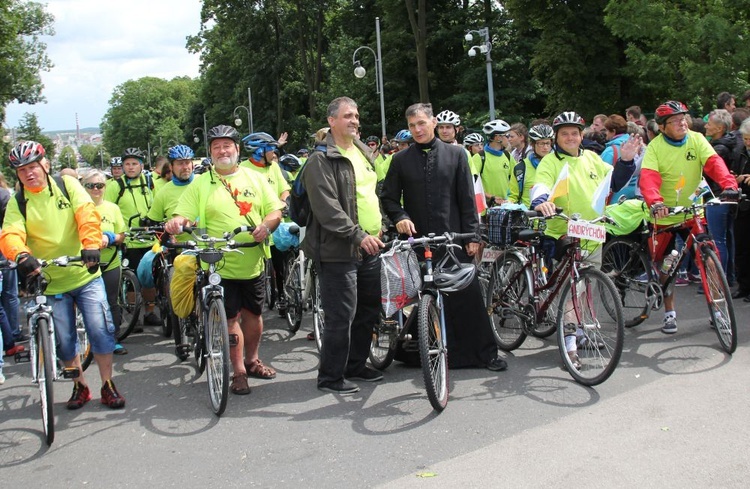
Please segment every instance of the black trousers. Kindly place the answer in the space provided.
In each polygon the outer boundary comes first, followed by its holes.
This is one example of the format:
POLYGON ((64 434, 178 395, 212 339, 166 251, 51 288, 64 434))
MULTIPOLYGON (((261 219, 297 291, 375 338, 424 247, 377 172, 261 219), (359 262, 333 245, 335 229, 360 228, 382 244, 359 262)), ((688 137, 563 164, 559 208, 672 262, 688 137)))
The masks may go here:
POLYGON ((735 276, 740 290, 750 292, 750 211, 739 211, 735 219, 734 231, 735 245, 735 276))

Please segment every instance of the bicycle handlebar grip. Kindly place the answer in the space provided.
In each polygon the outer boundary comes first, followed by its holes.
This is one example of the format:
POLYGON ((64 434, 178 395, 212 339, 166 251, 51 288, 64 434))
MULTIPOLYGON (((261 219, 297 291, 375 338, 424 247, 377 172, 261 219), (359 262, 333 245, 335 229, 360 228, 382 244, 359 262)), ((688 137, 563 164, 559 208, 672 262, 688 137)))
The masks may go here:
POLYGON ((479 238, 479 234, 477 233, 455 233, 453 234, 453 238, 454 240, 463 239, 472 239, 479 238))
POLYGON ((257 242, 247 242, 237 243, 235 242, 228 246, 231 248, 248 248, 257 246, 261 243, 257 242))
POLYGON ((182 233, 192 234, 194 230, 195 229, 191 226, 182 226, 182 233))

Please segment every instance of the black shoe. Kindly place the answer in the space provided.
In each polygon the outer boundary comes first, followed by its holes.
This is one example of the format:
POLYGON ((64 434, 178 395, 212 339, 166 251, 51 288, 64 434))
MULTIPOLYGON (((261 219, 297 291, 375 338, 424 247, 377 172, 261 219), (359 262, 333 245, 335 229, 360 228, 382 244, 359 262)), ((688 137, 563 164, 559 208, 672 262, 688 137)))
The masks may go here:
POLYGON ((354 375, 346 376, 352 380, 359 380, 367 382, 374 382, 379 381, 383 379, 383 374, 379 371, 365 366, 358 374, 354 375))
POLYGON ((22 333, 17 336, 14 337, 14 342, 17 343, 21 343, 26 342, 30 340, 30 336, 22 333))
POLYGON ((338 394, 352 394, 357 392, 361 389, 357 385, 350 382, 346 380, 342 380, 334 382, 318 382, 318 389, 322 391, 327 392, 338 394))
POLYGON ((498 356, 485 365, 487 369, 493 371, 502 371, 506 370, 508 366, 506 361, 499 357, 498 356))
POLYGON ((162 322, 157 315, 153 312, 150 312, 144 316, 143 324, 147 326, 158 326, 162 324, 162 322))
POLYGON ((732 297, 733 299, 746 298, 746 297, 750 296, 750 291, 749 291, 745 289, 737 289, 736 291, 732 293, 732 297))

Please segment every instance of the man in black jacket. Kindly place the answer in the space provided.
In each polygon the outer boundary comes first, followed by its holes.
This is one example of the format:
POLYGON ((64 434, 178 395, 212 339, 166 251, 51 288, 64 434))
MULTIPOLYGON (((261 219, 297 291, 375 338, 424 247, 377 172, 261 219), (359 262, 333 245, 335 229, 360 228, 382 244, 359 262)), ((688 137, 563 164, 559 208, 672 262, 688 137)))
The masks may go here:
POLYGON ((309 199, 312 215, 302 246, 306 254, 315 260, 320 276, 322 305, 325 313, 325 332, 322 339, 321 357, 318 376, 318 388, 323 391, 342 394, 350 394, 358 391, 359 387, 348 380, 375 382, 383 378, 382 373, 366 366, 373 328, 379 320, 380 302, 380 262, 376 254, 383 245, 379 238, 381 227, 381 214, 376 192, 377 178, 371 159, 371 153, 358 138, 359 120, 357 104, 349 97, 339 97, 329 104, 327 113, 330 130, 326 138, 325 151, 316 150, 307 160, 302 177, 309 199))
MULTIPOLYGON (((409 107, 406 112, 409 129, 416 143, 393 156, 381 196, 383 207, 399 233, 411 236, 422 236, 431 233, 441 234, 446 232, 477 233, 477 240, 465 244, 465 253, 462 249, 456 253, 460 260, 468 262, 479 251, 478 234, 478 218, 474 197, 473 182, 465 151, 459 146, 446 144, 434 136, 436 121, 430 104, 417 103, 409 107)), ((499 357, 478 280, 475 278, 472 284, 464 290, 444 296, 447 331, 448 359, 451 367, 483 367, 497 371, 507 369, 507 363, 499 357)), ((436 252, 436 261, 441 256, 436 252)))

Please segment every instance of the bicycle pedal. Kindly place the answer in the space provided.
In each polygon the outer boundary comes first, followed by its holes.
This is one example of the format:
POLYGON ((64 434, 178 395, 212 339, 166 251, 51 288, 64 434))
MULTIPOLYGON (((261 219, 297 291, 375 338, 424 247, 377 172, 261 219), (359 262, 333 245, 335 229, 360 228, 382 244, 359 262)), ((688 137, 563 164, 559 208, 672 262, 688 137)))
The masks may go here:
POLYGON ((503 319, 511 319, 515 317, 515 315, 513 309, 505 307, 501 308, 500 309, 500 318, 503 319))
POLYGON ((232 346, 237 346, 239 343, 239 336, 236 334, 229 334, 229 345, 232 346))
POLYGON ((66 379, 74 379, 80 376, 80 370, 76 367, 66 367, 62 369, 62 377, 66 379))
POLYGON ((14 358, 15 363, 30 363, 31 359, 30 354, 30 350, 27 350, 15 353, 14 358))
POLYGON ((191 353, 193 349, 191 345, 189 344, 180 344, 175 347, 178 354, 189 354, 191 353))

